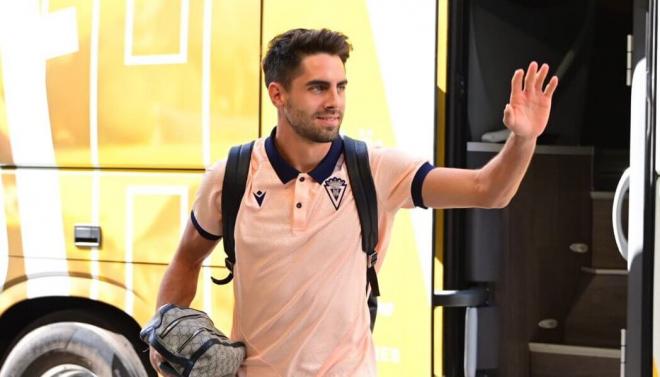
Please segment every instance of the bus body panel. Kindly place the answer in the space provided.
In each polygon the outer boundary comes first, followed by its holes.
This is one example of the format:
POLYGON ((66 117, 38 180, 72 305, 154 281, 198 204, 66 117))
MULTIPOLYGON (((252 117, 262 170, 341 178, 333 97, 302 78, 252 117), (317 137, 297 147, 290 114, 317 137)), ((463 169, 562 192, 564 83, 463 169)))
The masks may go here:
MULTIPOLYGON (((376 145, 398 147, 434 162, 437 71, 445 69, 445 63, 435 63, 437 17, 447 12, 430 1, 411 8, 406 2, 345 1, 323 4, 300 1, 188 0, 160 3, 143 0, 114 2, 76 0, 26 1, 0 1, 0 275, 0 315, 19 302, 42 297, 73 297, 106 303, 126 313, 142 326, 154 312, 159 284, 177 246, 205 169, 226 156, 229 147, 268 134, 276 122, 276 113, 264 89, 260 61, 270 39, 291 27, 328 27, 346 33, 354 48, 346 67, 350 84, 343 132, 376 145), (81 247, 74 244, 75 225, 100 226, 103 238, 99 247, 81 247)), ((401 211, 396 220, 386 262, 379 273, 382 295, 374 339, 380 376, 431 375, 432 210, 401 211)), ((220 244, 204 264, 192 306, 207 311, 222 330, 229 333, 233 311, 233 287, 212 285, 210 277, 225 277, 224 252, 220 244)), ((441 343, 441 332, 435 332, 436 344, 441 343)))

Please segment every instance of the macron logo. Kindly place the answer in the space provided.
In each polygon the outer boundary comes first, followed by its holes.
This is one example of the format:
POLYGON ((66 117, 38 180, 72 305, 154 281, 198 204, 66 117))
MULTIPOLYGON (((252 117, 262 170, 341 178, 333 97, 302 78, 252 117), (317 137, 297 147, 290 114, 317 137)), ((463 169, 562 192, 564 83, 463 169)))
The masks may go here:
POLYGON ((253 194, 259 206, 260 207, 261 207, 266 193, 261 191, 256 191, 258 192, 254 193, 253 194))

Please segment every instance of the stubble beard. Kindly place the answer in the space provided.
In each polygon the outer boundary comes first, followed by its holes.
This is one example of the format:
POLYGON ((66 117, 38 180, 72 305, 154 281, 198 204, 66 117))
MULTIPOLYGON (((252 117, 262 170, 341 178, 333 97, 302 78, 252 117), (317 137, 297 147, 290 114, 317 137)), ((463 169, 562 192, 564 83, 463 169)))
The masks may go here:
POLYGON ((338 136, 343 116, 341 112, 337 111, 325 113, 339 116, 339 122, 337 127, 331 130, 320 127, 315 127, 314 120, 320 113, 314 113, 310 116, 303 111, 297 109, 288 104, 285 114, 288 122, 291 126, 296 134, 305 139, 317 143, 324 143, 331 142, 337 138, 338 136))

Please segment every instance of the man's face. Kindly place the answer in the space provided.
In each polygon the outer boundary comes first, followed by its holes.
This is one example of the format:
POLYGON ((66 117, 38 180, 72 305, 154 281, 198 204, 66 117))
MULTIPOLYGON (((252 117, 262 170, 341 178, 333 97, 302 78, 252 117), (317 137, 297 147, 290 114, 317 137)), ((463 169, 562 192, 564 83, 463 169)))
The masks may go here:
POLYGON ((323 53, 306 56, 302 61, 297 74, 290 83, 289 90, 284 90, 283 96, 284 104, 282 111, 288 122, 299 136, 314 142, 323 143, 334 140, 338 135, 345 107, 345 91, 347 83, 344 65, 339 57, 323 53))

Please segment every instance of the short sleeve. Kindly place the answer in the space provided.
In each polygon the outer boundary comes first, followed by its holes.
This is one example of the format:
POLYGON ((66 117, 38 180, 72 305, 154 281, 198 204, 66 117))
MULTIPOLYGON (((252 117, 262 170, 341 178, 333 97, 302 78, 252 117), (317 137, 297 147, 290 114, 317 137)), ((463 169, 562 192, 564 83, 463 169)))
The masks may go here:
POLYGON ((208 169, 204 175, 201 183, 196 195, 191 214, 191 219, 193 224, 199 233, 204 237, 210 240, 218 240, 222 234, 221 197, 225 166, 225 161, 219 161, 208 169))
POLYGON ((413 156, 400 150, 389 148, 370 148, 370 163, 378 197, 387 210, 396 210, 400 208, 409 208, 418 207, 425 208, 421 194, 422 185, 426 176, 434 167, 424 159, 413 156))

